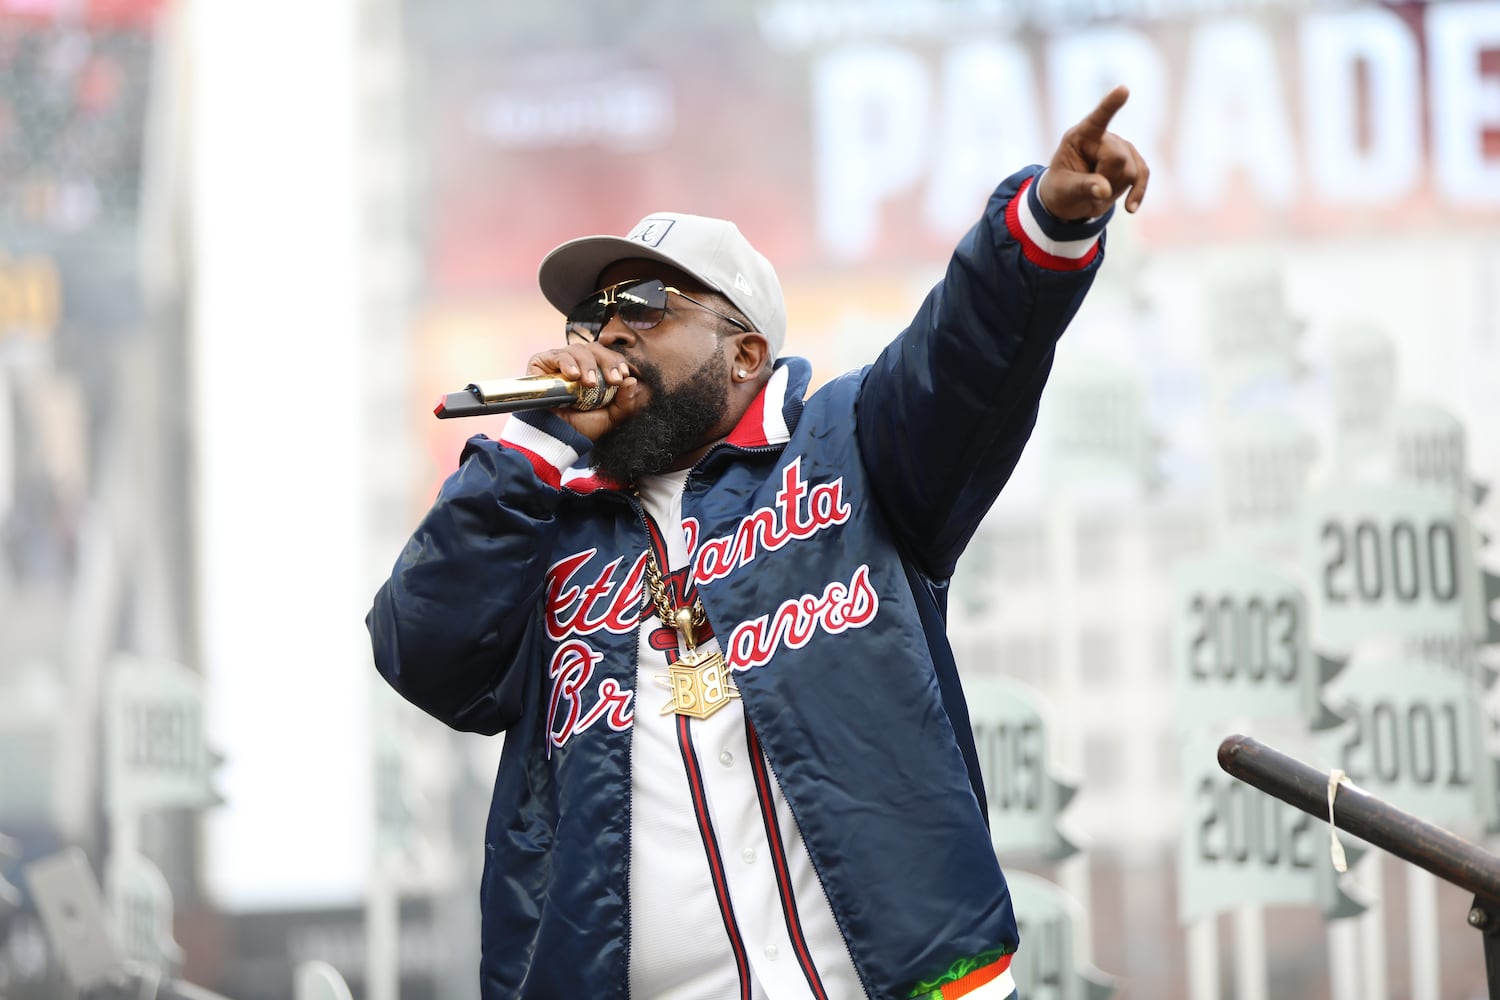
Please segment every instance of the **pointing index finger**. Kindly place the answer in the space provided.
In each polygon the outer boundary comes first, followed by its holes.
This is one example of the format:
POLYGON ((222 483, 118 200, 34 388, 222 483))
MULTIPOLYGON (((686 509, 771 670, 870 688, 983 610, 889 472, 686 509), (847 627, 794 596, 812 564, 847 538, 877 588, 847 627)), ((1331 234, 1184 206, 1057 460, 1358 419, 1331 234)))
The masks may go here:
POLYGON ((1079 128, 1096 137, 1102 136, 1106 132, 1113 117, 1128 100, 1129 88, 1121 83, 1108 93, 1100 102, 1080 123, 1079 128))

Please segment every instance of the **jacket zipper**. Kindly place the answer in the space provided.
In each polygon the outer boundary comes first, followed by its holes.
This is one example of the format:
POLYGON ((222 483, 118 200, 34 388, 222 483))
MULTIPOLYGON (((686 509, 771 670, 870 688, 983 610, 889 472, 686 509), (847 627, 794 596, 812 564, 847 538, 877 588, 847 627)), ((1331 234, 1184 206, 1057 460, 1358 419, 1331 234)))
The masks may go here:
MULTIPOLYGON (((625 882, 626 916, 624 932, 626 969, 623 977, 623 993, 625 1000, 630 1000, 631 994, 630 968, 632 943, 631 938, 631 860, 633 848, 633 769, 634 713, 640 709, 640 656, 641 634, 645 621, 644 611, 636 626, 634 646, 635 665, 632 689, 635 693, 635 709, 632 713, 632 723, 625 750, 627 791, 625 810, 626 815, 624 872, 625 882)), ((646 546, 651 545, 650 532, 643 506, 637 498, 626 496, 646 536, 646 546)))
MULTIPOLYGON (((793 820, 797 827, 802 850, 807 856, 824 898, 828 903, 851 967, 855 971, 867 999, 875 996, 864 971, 854 957, 840 916, 834 911, 820 867, 812 855, 801 832, 801 823, 793 810, 793 820)), ((732 445, 724 445, 746 455, 763 454, 784 450, 785 444, 769 444, 751 447, 732 445)), ((717 453, 720 449, 714 448, 691 467, 684 482, 684 499, 687 494, 687 486, 710 455, 717 453)), ((775 776, 778 789, 782 787, 782 780, 762 747, 761 751, 767 766, 775 776)), ((745 715, 747 725, 754 725, 749 716, 748 706, 742 697, 741 710, 745 715)))

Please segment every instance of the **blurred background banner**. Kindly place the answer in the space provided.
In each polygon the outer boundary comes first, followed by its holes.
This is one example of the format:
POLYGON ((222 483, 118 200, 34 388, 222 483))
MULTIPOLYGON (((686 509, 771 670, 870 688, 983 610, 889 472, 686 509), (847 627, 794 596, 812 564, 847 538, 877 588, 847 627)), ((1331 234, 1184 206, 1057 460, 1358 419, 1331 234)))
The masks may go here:
MULTIPOLYGON (((76 844, 98 869, 123 844, 162 875, 172 934, 158 933, 168 970, 240 1000, 290 996, 309 962, 373 999, 477 996, 477 886, 489 785, 502 740, 452 735, 377 688, 361 620, 371 597, 470 433, 498 434, 503 418, 435 421, 436 399, 474 380, 519 374, 531 353, 560 343, 560 319, 535 289, 536 264, 554 244, 670 209, 731 218, 778 267, 788 297, 789 351, 810 358, 820 381, 869 361, 903 326, 1000 179, 1035 161, 1116 82, 1133 90, 1115 125, 1153 166, 1143 212, 1112 223, 1104 269, 1063 343, 1034 444, 961 563, 950 604, 953 643, 986 729, 1000 854, 1037 898, 1039 982, 1026 995, 1465 998, 1481 992, 1484 974, 1461 892, 1408 879, 1375 851, 1355 865, 1362 913, 1334 884, 1317 831, 1228 786, 1205 755, 1225 732, 1247 730, 1384 788, 1479 842, 1494 844, 1494 618, 1500 401, 1500 3, 1188 0, 654 0, 534 5, 468 0, 0 0, 0 838, 0 878, 25 889, 22 865, 76 844), (112 817, 124 763, 106 738, 109 698, 130 662, 169 664, 193 678, 195 788, 212 765, 204 800, 112 817), (1003 816, 1009 779, 1043 792, 1023 815, 1003 816), (1254 843, 1260 860, 1225 876, 1224 858, 1254 843)), ((48 998, 67 988, 28 898, 0 893, 0 995, 48 998)))

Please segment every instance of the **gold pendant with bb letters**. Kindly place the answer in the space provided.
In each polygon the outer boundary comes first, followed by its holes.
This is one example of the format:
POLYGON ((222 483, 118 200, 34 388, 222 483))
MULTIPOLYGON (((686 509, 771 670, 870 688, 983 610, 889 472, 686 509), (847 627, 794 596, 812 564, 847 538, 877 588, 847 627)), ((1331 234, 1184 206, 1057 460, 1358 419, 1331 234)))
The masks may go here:
POLYGON ((727 671, 723 656, 719 652, 706 653, 693 649, 684 654, 674 663, 670 664, 668 676, 656 678, 671 689, 671 697, 661 711, 662 715, 673 713, 699 719, 707 719, 740 695, 727 671))

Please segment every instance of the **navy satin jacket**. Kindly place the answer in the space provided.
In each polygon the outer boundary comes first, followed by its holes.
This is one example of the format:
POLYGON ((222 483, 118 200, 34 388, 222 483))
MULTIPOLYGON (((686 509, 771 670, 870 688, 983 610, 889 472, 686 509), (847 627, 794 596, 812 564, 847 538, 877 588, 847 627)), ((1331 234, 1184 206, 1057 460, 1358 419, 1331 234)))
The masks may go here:
MULTIPOLYGON (((945 594, 956 560, 1013 470, 1032 429, 1057 338, 1076 312, 1102 257, 1103 219, 1067 224, 1047 216, 1035 194, 1036 166, 1005 180, 908 327, 870 366, 833 380, 804 400, 811 372, 802 359, 785 359, 735 431, 691 469, 683 500, 684 525, 697 536, 692 578, 741 692, 743 708, 795 817, 866 990, 873 997, 902 997, 965 958, 1017 948, 1017 929, 1006 884, 992 848, 968 713, 945 631, 945 594)), ((549 411, 513 415, 499 442, 477 435, 405 548, 367 618, 378 670, 405 698, 456 729, 506 735, 486 833, 481 978, 484 998, 625 996, 628 991, 631 724, 638 689, 652 712, 662 692, 637 670, 637 635, 644 613, 645 518, 634 497, 587 472, 587 441, 549 411)))

